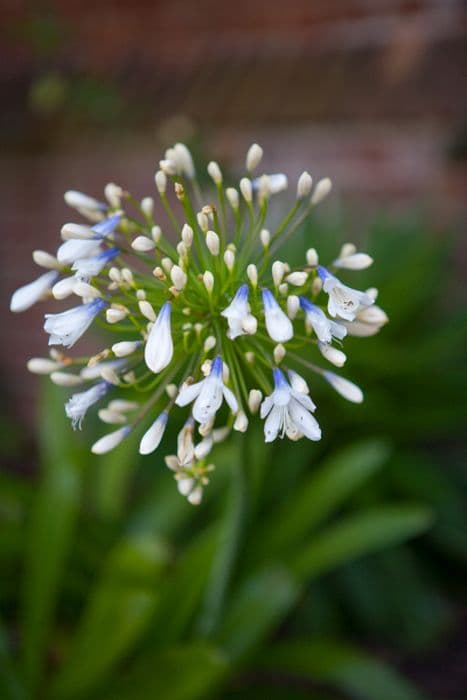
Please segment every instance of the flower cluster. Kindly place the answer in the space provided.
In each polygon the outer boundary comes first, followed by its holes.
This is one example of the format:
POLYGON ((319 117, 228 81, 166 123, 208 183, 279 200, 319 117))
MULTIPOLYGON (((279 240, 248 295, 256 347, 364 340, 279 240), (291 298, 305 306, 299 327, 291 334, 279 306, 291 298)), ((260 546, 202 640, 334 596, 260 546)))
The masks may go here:
POLYGON ((54 383, 75 389, 64 408, 74 427, 80 427, 89 408, 100 403, 98 414, 103 422, 117 427, 94 443, 92 451, 100 455, 114 448, 130 433, 141 426, 140 454, 150 454, 160 445, 170 415, 181 408, 191 412, 178 436, 176 455, 166 457, 167 466, 173 470, 179 491, 193 504, 199 503, 213 467, 207 460, 213 446, 226 438, 231 430, 246 432, 251 415, 260 412, 266 443, 279 438, 320 440, 321 434, 307 382, 296 370, 300 367, 321 377, 346 399, 358 403, 364 399, 361 390, 347 379, 310 361, 315 353, 333 366, 342 367, 347 359, 340 346, 346 335, 371 336, 387 321, 386 313, 375 304, 377 290, 358 291, 340 282, 341 271, 364 269, 373 263, 371 257, 346 243, 335 260, 323 267, 314 248, 307 250, 302 264, 294 269, 275 254, 331 189, 330 179, 322 179, 314 186, 308 171, 299 177, 293 206, 273 228, 266 228, 270 199, 289 185, 285 174, 254 176, 263 155, 257 143, 248 150, 245 175, 235 187, 225 185, 220 165, 211 161, 206 169, 213 183, 207 204, 202 197, 191 154, 182 143, 167 150, 155 175, 156 190, 168 231, 162 231, 153 196, 139 201, 115 183, 107 184, 102 201, 76 191, 66 191, 65 202, 82 216, 87 223, 66 223, 61 230, 62 241, 55 255, 39 250, 33 252, 34 261, 48 271, 13 294, 10 309, 19 313, 43 298, 78 298, 66 311, 45 315, 44 327, 52 347, 49 358, 32 358, 27 365, 32 372, 49 375, 54 383), (97 318, 114 336, 114 341, 92 357, 74 358, 67 353, 97 318))

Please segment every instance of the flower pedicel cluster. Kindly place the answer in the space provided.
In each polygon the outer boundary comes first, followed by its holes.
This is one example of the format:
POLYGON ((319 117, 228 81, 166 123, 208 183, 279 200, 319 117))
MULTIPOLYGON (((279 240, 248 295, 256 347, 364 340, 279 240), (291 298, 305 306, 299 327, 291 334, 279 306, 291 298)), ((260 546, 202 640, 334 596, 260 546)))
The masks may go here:
POLYGON ((115 342, 92 357, 74 359, 64 351, 52 348, 49 358, 32 358, 27 365, 31 372, 49 375, 55 384, 78 388, 64 406, 73 426, 79 428, 88 409, 102 400, 108 403, 97 412, 104 423, 119 426, 93 444, 92 451, 100 455, 112 449, 141 424, 144 429, 139 448, 141 454, 151 454, 161 442, 170 413, 177 407, 191 407, 190 415, 179 434, 176 455, 166 457, 167 466, 174 471, 179 491, 193 504, 199 504, 212 467, 206 460, 213 446, 227 437, 231 429, 246 432, 250 414, 261 413, 266 443, 280 438, 320 440, 321 432, 306 380, 293 368, 302 367, 319 375, 347 400, 358 403, 364 399, 361 390, 347 379, 310 361, 314 352, 336 367, 342 367, 347 359, 340 347, 345 335, 371 336, 388 320, 385 312, 375 305, 377 290, 357 291, 343 284, 335 274, 338 270, 359 270, 368 267, 373 259, 346 243, 335 261, 326 267, 320 265, 316 249, 307 250, 303 266, 296 270, 273 256, 331 189, 330 179, 321 179, 314 187, 308 171, 299 176, 295 204, 272 232, 266 226, 270 197, 287 188, 287 177, 281 173, 253 178, 262 158, 262 149, 255 143, 246 154, 246 174, 236 187, 225 187, 220 167, 213 161, 206 167, 216 189, 216 203, 203 204, 192 158, 185 145, 179 143, 167 151, 154 178, 159 198, 178 240, 175 247, 157 224, 153 197, 146 197, 140 202, 113 182, 105 187, 105 202, 72 190, 65 193, 65 201, 89 223, 66 223, 61 230, 62 242, 55 256, 36 249, 33 260, 48 271, 12 295, 11 311, 24 311, 40 299, 78 297, 79 302, 62 313, 46 314, 44 326, 51 346, 73 347, 98 316, 116 336, 115 342), (167 197, 169 187, 174 189, 182 214, 175 212, 167 197), (223 417, 221 427, 214 425, 219 411, 223 417))

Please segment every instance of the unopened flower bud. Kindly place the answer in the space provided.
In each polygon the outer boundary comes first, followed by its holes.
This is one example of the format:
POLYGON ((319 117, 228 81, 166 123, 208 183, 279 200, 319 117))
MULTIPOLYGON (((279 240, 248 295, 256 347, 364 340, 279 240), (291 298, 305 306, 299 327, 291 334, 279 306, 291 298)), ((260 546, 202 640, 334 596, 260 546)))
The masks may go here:
POLYGON ((250 282, 254 288, 256 288, 258 280, 258 273, 257 268, 255 264, 252 263, 247 266, 247 275, 250 282))
POLYGON ((311 198, 311 204, 316 205, 322 201, 330 192, 332 188, 332 181, 328 178, 322 178, 316 185, 314 191, 311 198))
POLYGON ((221 170, 219 166, 215 161, 211 161, 207 167, 207 171, 213 181, 216 185, 220 185, 223 179, 221 170))
POLYGON ((256 414, 258 412, 260 405, 262 401, 262 392, 257 389, 253 389, 249 391, 248 404, 249 409, 252 414, 256 414))
POLYGON ((346 360, 346 355, 341 351, 329 344, 318 341, 318 347, 323 357, 337 367, 341 367, 345 364, 346 360))
POLYGON ((297 199, 303 199, 309 196, 311 192, 312 184, 312 178, 310 174, 305 170, 300 176, 297 185, 297 199))
POLYGON ((281 344, 277 344, 279 345, 276 345, 273 351, 273 357, 276 364, 279 365, 285 357, 286 353, 285 347, 281 344))
POLYGON ((139 300, 138 304, 140 311, 144 317, 148 320, 152 322, 156 322, 156 314, 151 304, 146 300, 139 300))
POLYGON ((219 237, 214 231, 208 230, 206 234, 206 244, 211 254, 215 256, 219 255, 219 251, 220 245, 219 237))
POLYGON ((155 248, 156 244, 153 240, 143 235, 138 236, 132 241, 131 246, 135 251, 140 252, 147 252, 151 251, 155 248))
POLYGON ((247 178, 242 178, 240 181, 240 190, 244 198, 247 203, 252 203, 252 185, 251 181, 247 178))
POLYGON ((239 196, 238 191, 234 188, 230 187, 226 189, 226 196, 232 208, 235 212, 238 210, 239 206, 239 196))
POLYGON ((171 268, 170 273, 171 279, 177 291, 183 290, 186 285, 187 281, 187 275, 179 265, 175 265, 171 268))
POLYGON ((214 278, 213 274, 209 271, 205 271, 203 275, 203 282, 205 287, 209 294, 210 293, 211 293, 213 289, 214 285, 214 278))
POLYGON ((276 260, 272 266, 272 276, 275 288, 281 284, 285 271, 285 267, 283 262, 276 260))
POLYGON ((286 276, 286 281, 294 286, 300 287, 304 285, 306 281, 308 276, 305 271, 296 271, 286 276))
POLYGON ((158 191, 161 195, 165 194, 167 185, 167 177, 163 170, 158 170, 155 174, 155 181, 156 187, 158 191))
POLYGON ((187 248, 191 248, 193 241, 193 230, 188 224, 184 224, 183 229, 182 227, 181 237, 183 242, 187 248))
POLYGON ((269 230, 265 229, 262 229, 260 233, 260 238, 262 246, 267 249, 269 247, 270 241, 270 234, 269 230))
POLYGON ((237 414, 233 425, 233 429, 239 432, 246 432, 248 425, 248 419, 245 413, 240 410, 237 414))
POLYGON ((300 306, 299 297, 295 295, 289 295, 287 298, 287 315, 291 320, 295 319, 295 318, 300 306))
POLYGON ((251 173, 258 167, 262 159, 263 155, 263 149, 258 144, 254 143, 250 147, 247 153, 246 160, 246 170, 251 173))
POLYGON ((318 255, 316 249, 314 248, 309 248, 306 252, 306 258, 307 264, 311 267, 315 267, 318 265, 319 261, 318 255))

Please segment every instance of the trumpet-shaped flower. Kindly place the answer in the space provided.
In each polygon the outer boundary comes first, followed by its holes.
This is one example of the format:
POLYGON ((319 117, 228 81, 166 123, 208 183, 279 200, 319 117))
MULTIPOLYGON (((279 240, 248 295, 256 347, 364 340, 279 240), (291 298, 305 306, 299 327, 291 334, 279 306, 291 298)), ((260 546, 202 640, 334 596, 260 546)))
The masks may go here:
POLYGON ((319 341, 327 344, 331 343, 333 338, 341 340, 346 336, 347 330, 343 325, 327 318, 323 310, 304 297, 300 297, 300 304, 305 314, 307 321, 312 327, 319 341))
POLYGON ((229 327, 227 334, 230 339, 234 339, 239 336, 245 334, 251 334, 255 332, 257 327, 257 323, 255 318, 250 312, 250 306, 248 302, 248 284, 243 284, 238 290, 229 306, 222 311, 221 315, 227 319, 229 327))
POLYGON ((117 256, 120 252, 119 248, 113 247, 105 250, 92 257, 75 260, 71 268, 75 272, 75 276, 81 280, 86 281, 99 274, 107 264, 117 256))
POLYGON ((224 384, 222 375, 223 371, 223 363, 221 357, 217 356, 212 363, 210 374, 202 380, 194 384, 184 386, 181 390, 175 402, 179 406, 185 406, 194 401, 192 412, 194 418, 198 423, 203 424, 214 418, 222 403, 224 398, 233 413, 237 413, 238 409, 238 403, 236 398, 232 391, 224 384))
POLYGON ((152 372, 158 373, 168 366, 171 361, 173 354, 173 345, 170 322, 171 310, 171 306, 170 302, 166 302, 162 307, 156 320, 150 332, 146 343, 144 355, 146 364, 152 372))
POLYGON ((287 381, 281 370, 274 368, 273 373, 275 387, 273 393, 264 399, 260 411, 261 418, 265 419, 264 432, 266 442, 274 441, 278 437, 283 438, 286 434, 292 441, 304 436, 314 441, 321 440, 321 430, 318 423, 312 414, 316 407, 308 395, 292 388, 287 381))
POLYGON ((112 385, 105 381, 101 381, 85 391, 73 395, 65 405, 65 410, 67 417, 71 419, 74 430, 77 426, 80 430, 82 423, 88 409, 100 400, 108 391, 112 385))
POLYGON ((367 293, 359 291, 345 285, 322 266, 318 266, 318 273, 323 283, 323 289, 329 295, 328 304, 328 312, 334 318, 338 316, 343 319, 349 321, 353 321, 358 311, 363 306, 365 307, 373 305, 373 300, 367 293))
POLYGON ((88 328, 101 310, 109 305, 101 299, 97 299, 93 301, 57 314, 45 314, 44 330, 50 335, 49 341, 49 345, 62 345, 68 348, 72 347, 88 328))

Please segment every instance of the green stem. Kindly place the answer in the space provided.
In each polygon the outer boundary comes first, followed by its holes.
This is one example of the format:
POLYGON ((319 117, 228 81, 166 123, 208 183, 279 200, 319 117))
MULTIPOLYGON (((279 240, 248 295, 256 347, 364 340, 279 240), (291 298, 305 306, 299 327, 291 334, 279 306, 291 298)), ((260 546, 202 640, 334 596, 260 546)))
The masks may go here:
POLYGON ((242 436, 241 444, 243 448, 236 463, 232 464, 232 481, 226 510, 219 537, 219 546, 213 562, 207 586, 203 609, 199 623, 199 633, 204 637, 211 637, 218 627, 221 619, 238 555, 244 530, 247 511, 247 486, 245 469, 246 463, 245 436, 242 436))

